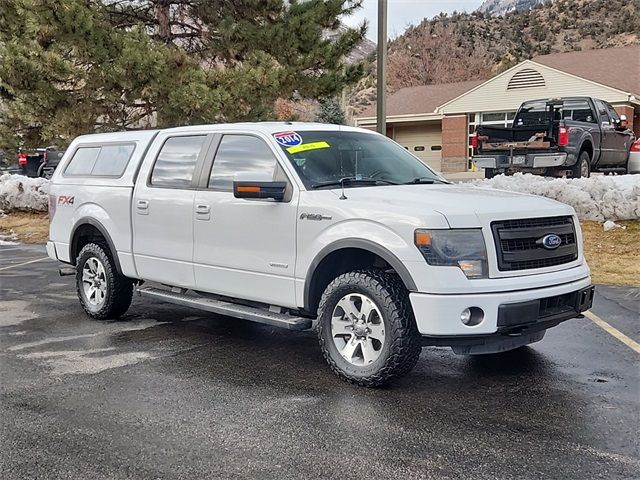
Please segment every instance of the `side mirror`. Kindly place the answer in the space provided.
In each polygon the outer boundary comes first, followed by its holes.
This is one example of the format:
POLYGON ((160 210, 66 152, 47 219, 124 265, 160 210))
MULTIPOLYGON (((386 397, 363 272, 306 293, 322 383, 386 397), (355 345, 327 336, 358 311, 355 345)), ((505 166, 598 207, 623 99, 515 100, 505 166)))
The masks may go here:
POLYGON ((273 199, 279 202, 284 200, 287 184, 286 182, 278 181, 234 181, 233 186, 234 198, 259 199, 273 199))
POLYGON ((627 129, 627 119, 626 115, 622 114, 624 115, 620 115, 619 122, 618 120, 615 124, 615 128, 620 131, 623 131, 627 129))

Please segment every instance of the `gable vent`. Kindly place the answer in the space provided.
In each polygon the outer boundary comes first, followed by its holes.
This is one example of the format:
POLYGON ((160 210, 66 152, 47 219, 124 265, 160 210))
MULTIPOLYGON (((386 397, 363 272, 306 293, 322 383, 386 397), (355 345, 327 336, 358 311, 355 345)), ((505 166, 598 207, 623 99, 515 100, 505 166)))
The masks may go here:
POLYGON ((528 68, 519 71, 512 76, 508 84, 507 89, 508 90, 527 88, 544 87, 546 86, 544 78, 538 71, 528 68))

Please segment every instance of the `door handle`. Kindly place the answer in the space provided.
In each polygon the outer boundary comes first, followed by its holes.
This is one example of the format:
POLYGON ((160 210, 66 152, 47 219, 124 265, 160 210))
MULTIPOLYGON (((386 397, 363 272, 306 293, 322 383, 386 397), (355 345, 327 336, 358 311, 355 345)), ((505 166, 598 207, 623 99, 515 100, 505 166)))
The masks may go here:
POLYGON ((199 214, 209 214, 210 212, 210 205, 204 204, 198 204, 196 207, 196 213, 199 214))
POLYGON ((137 203, 137 208, 141 210, 145 210, 148 209, 149 203, 147 200, 138 200, 137 203))

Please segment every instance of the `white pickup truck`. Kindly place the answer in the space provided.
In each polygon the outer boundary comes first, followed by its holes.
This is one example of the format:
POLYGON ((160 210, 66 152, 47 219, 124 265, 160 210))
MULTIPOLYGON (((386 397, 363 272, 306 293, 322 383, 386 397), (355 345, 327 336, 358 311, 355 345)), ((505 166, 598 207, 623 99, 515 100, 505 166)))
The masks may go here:
POLYGON ((457 354, 500 353, 541 340, 546 330, 578 315, 591 306, 593 295, 589 269, 583 257, 581 230, 573 209, 563 204, 534 196, 452 186, 392 140, 367 130, 334 125, 280 122, 193 126, 162 130, 88 135, 73 140, 53 177, 50 200, 50 239, 47 245, 48 256, 75 267, 61 267, 61 274, 75 274, 79 299, 87 314, 97 319, 115 318, 127 312, 135 288, 140 295, 217 313, 296 330, 309 329, 315 321, 322 351, 332 370, 345 380, 364 386, 379 386, 412 370, 424 345, 451 346, 457 354))

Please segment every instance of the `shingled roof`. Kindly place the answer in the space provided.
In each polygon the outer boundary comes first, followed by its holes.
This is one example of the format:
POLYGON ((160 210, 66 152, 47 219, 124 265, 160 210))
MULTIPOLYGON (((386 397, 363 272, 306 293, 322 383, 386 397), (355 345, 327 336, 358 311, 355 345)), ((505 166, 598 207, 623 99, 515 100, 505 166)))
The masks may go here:
POLYGON ((630 93, 640 94, 640 45, 632 45, 623 47, 578 51, 574 52, 558 53, 534 57, 532 61, 561 71, 630 93))
MULTIPOLYGON (((387 116, 411 114, 425 114, 434 112, 437 107, 446 102, 464 93, 482 83, 483 79, 463 82, 442 84, 436 84, 421 86, 403 88, 394 93, 387 98, 387 116)), ((363 111, 358 117, 372 117, 376 115, 376 106, 374 104, 363 111)))

